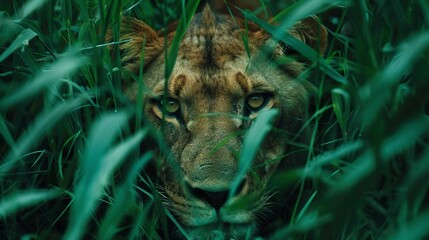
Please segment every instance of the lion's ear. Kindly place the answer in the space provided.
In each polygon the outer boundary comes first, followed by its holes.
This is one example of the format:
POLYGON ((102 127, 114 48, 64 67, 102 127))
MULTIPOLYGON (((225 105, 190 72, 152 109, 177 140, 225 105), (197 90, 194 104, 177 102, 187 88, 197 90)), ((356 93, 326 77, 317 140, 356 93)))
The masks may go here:
POLYGON ((156 31, 142 21, 134 18, 128 17, 123 17, 121 25, 120 38, 120 42, 119 47, 121 54, 121 62, 123 66, 133 72, 137 72, 141 64, 146 65, 153 61, 163 50, 163 38, 158 35, 156 31), (142 47, 144 47, 143 55, 142 55, 142 47), (144 56, 144 60, 140 58, 144 56))
MULTIPOLYGON (((289 34, 304 43, 308 45, 320 54, 323 54, 326 50, 328 41, 327 32, 323 25, 320 24, 318 18, 314 16, 302 20, 298 22, 289 29, 287 30, 289 34)), ((271 36, 262 28, 254 24, 249 24, 249 35, 250 40, 254 43, 255 46, 261 46, 267 43, 271 36), (257 27, 250 27, 254 25, 257 27)), ((274 56, 291 55, 296 55, 296 50, 290 48, 287 42, 281 42, 275 41, 278 42, 274 51, 274 56)), ((276 25, 279 23, 273 22, 271 23, 276 25)))
POLYGON ((295 24, 291 30, 289 31, 291 35, 305 43, 321 54, 322 54, 326 51, 328 41, 327 36, 327 31, 324 26, 321 25, 317 17, 313 16, 305 19, 295 24))

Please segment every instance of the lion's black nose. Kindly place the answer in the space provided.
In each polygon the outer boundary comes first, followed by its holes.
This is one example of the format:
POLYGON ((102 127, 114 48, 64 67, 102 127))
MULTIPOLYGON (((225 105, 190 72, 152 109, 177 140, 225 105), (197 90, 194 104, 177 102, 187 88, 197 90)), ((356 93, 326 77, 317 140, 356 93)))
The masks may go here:
MULTIPOLYGON (((194 197, 198 198, 201 200, 206 202, 212 206, 217 211, 219 211, 221 207, 225 204, 228 199, 229 194, 230 190, 229 189, 220 191, 212 191, 204 190, 199 188, 195 188, 189 187, 190 190, 194 197)), ((235 195, 239 194, 242 190, 244 186, 244 180, 239 186, 235 195)))
POLYGON ((211 191, 207 191, 200 189, 192 189, 193 195, 201 200, 205 201, 218 211, 225 203, 227 201, 228 197, 229 190, 225 191, 215 191, 217 192, 211 191))

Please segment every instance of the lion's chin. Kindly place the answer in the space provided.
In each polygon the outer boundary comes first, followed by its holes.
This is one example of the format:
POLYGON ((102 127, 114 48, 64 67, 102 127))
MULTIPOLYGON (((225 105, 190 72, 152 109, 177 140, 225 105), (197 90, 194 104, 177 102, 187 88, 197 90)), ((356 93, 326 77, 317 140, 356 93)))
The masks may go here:
POLYGON ((188 234, 190 239, 194 239, 197 240, 201 239, 216 240, 222 240, 243 239, 247 239, 245 238, 253 236, 255 228, 254 224, 240 224, 218 223, 215 224, 205 225, 203 226, 195 227, 188 229, 188 234))

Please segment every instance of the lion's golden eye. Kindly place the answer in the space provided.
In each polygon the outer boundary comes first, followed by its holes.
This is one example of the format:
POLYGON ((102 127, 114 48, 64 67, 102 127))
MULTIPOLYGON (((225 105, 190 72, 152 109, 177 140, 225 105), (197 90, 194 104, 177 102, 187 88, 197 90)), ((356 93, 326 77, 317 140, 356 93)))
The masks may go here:
POLYGON ((257 94, 253 94, 247 97, 246 102, 246 106, 252 111, 257 111, 264 107, 267 103, 269 99, 269 96, 263 93, 255 93, 257 94))
POLYGON ((162 96, 159 102, 159 106, 163 109, 165 114, 169 115, 173 115, 177 113, 179 112, 180 106, 179 101, 173 98, 169 98, 163 99, 162 96))

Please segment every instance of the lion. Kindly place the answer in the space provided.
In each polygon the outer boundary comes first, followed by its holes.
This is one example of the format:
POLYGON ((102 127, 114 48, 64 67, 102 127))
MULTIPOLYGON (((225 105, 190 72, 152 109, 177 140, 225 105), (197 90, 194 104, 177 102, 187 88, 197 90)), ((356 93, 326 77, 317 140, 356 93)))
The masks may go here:
MULTIPOLYGON (((201 12, 194 15, 180 44, 175 65, 169 78, 165 81, 165 41, 170 42, 175 31, 157 32, 139 19, 125 18, 122 25, 121 40, 130 40, 120 46, 124 67, 139 75, 140 66, 143 65, 143 109, 145 117, 162 134, 169 153, 163 155, 158 178, 165 198, 165 206, 172 212, 191 239, 240 239, 257 234, 259 214, 270 205, 270 194, 267 190, 267 183, 277 168, 281 159, 290 151, 289 141, 296 135, 307 119, 307 108, 309 95, 308 84, 299 77, 305 67, 304 63, 290 59, 284 64, 277 63, 277 59, 288 56, 290 50, 287 44, 275 42, 266 31, 255 24, 236 17, 214 13, 208 5, 201 12), (253 160, 253 166, 243 178, 234 193, 230 193, 231 187, 237 176, 239 155, 242 148, 244 135, 261 112, 276 108, 278 113, 272 123, 274 129, 268 133, 253 160)), ((326 30, 312 18, 301 21, 287 31, 294 37, 323 52, 326 46, 326 30)), ((125 88, 126 94, 133 100, 137 100, 139 85, 136 81, 125 88)))

